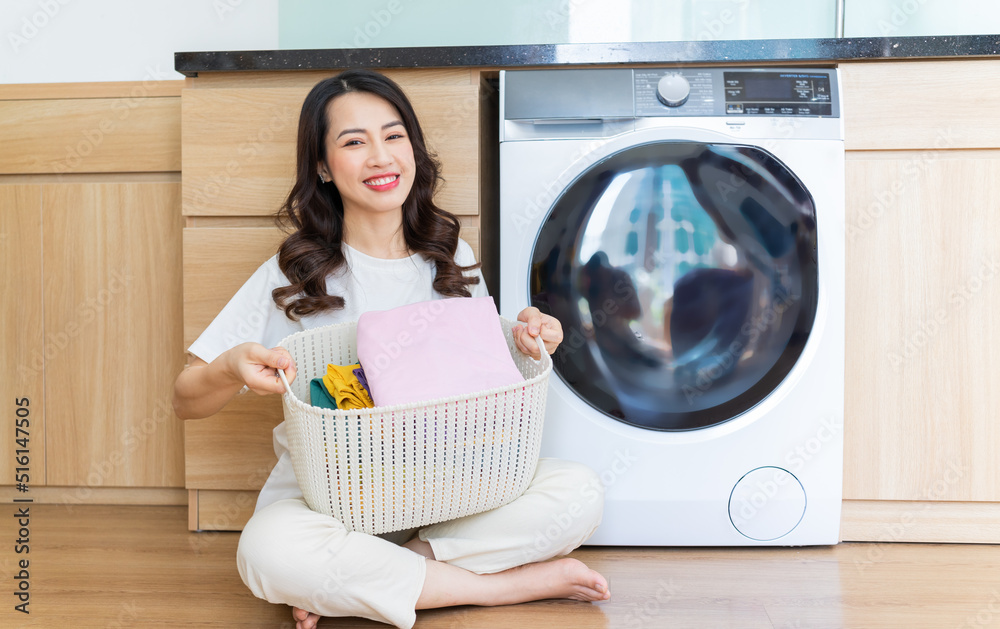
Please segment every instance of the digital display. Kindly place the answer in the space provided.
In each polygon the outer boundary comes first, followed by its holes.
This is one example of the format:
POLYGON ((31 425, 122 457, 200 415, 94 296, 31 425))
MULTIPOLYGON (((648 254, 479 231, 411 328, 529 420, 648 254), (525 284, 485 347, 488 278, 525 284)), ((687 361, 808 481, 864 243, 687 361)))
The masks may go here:
POLYGON ((748 78, 744 80, 745 97, 749 100, 761 100, 784 99, 792 98, 792 85, 789 80, 780 78, 748 78))

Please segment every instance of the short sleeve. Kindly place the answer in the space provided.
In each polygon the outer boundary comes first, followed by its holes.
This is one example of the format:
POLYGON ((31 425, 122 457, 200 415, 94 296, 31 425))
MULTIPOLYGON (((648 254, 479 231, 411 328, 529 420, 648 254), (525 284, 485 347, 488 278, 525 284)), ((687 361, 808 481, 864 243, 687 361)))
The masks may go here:
MULTIPOLYGON (((459 239, 458 245, 455 257, 456 264, 463 266, 475 265, 477 261, 471 247, 466 241, 459 239)), ((489 296, 488 290, 481 269, 465 272, 465 276, 475 277, 479 277, 479 284, 469 285, 470 297, 480 297, 489 296)))
POLYGON ((262 264, 232 298, 198 338, 192 344, 187 351, 199 358, 210 363, 225 351, 245 342, 255 342, 270 348, 275 346, 288 335, 302 329, 301 323, 289 320, 283 311, 276 306, 271 296, 272 289, 289 284, 277 266, 276 256, 262 264))

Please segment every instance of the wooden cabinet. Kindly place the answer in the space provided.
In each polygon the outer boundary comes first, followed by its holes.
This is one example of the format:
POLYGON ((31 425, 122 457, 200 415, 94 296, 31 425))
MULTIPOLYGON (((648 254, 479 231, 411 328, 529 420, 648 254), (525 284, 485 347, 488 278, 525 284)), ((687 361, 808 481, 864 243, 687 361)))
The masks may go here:
POLYGON ((1000 429, 996 421, 1000 390, 992 387, 1000 368, 995 348, 1000 341, 996 314, 1000 309, 1000 225, 995 202, 1000 191, 1000 127, 993 123, 995 104, 1000 101, 1000 63, 972 60, 842 64, 847 155, 846 384, 844 511, 844 539, 908 541, 1000 541, 1000 465, 1000 429))
MULTIPOLYGON (((3 86, 0 90, 0 142, 6 147, 0 158, 0 281, 3 285, 3 393, 8 404, 25 396, 31 400, 31 495, 36 501, 174 503, 183 483, 182 427, 171 410, 172 382, 182 367, 180 164, 180 81, 167 84, 94 84, 51 86, 3 86)), ((10 463, 15 456, 14 430, 5 430, 0 437, 0 456, 10 463)), ((0 472, 0 485, 14 484, 13 467, 6 464, 0 472)))
POLYGON ((175 349, 181 342, 181 302, 179 185, 175 183, 69 183, 45 187, 42 196, 42 234, 46 255, 44 261, 44 328, 59 349, 45 364, 47 479, 50 485, 180 487, 182 467, 181 426, 172 411, 173 380, 184 364, 175 349))
POLYGON ((16 467, 28 467, 27 471, 18 472, 17 477, 31 486, 45 484, 45 440, 43 372, 46 347, 42 322, 43 305, 42 288, 41 185, 0 185, 0 294, 4 295, 0 307, 0 337, 3 349, 0 388, 9 422, 0 433, 0 456, 7 463, 0 468, 0 485, 14 485, 16 467), (22 431, 17 431, 13 417, 28 418, 22 431), (27 465, 11 465, 16 456, 27 456, 27 465), (28 440, 18 445, 16 439, 28 440))

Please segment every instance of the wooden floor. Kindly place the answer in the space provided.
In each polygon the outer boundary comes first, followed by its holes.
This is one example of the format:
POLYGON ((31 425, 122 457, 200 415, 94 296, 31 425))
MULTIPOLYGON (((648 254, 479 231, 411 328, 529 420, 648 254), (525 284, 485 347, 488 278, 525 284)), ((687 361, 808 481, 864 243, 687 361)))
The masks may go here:
MULTIPOLYGON (((1000 627, 1000 546, 889 544, 850 544, 831 547, 788 549, 585 548, 573 554, 609 577, 613 599, 599 604, 547 601, 502 608, 464 607, 418 613, 417 628, 635 628, 639 629, 682 628, 942 628, 955 629, 1000 627)), ((0 520, 0 610, 0 627, 292 627, 288 608, 256 600, 243 586, 235 568, 236 533, 188 533, 184 507, 30 506, 30 555, 14 554, 18 525, 9 513, 0 520), (30 558, 30 616, 14 612, 17 559, 30 558)), ((320 627, 387 627, 358 619, 325 619, 320 627)))

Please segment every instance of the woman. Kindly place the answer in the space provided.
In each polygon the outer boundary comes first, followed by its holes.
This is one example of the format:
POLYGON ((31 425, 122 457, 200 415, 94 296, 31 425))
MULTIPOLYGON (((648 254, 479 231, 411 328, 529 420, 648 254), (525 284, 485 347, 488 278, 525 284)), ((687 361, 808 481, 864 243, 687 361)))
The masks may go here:
MULTIPOLYGON (((481 296, 487 292, 470 247, 458 238, 458 219, 434 205, 433 196, 439 178, 437 164, 427 150, 413 108, 396 83, 374 72, 353 70, 316 84, 302 106, 298 134, 296 183, 279 213, 279 220, 295 229, 272 258, 261 266, 192 346, 189 366, 176 378, 174 406, 180 418, 202 418, 218 412, 242 387, 263 394, 284 392, 275 369, 294 379, 295 366, 286 350, 272 346, 293 331, 357 319, 359 314, 437 298, 481 296)), ((584 542, 599 524, 603 506, 600 480, 590 469, 575 463, 542 458, 525 494, 497 510, 382 537, 347 531, 339 521, 308 509, 292 472, 283 423, 275 429, 275 449, 279 460, 260 494, 254 514, 241 535, 238 553, 240 575, 256 597, 292 606, 297 629, 314 628, 320 616, 360 616, 404 627, 413 626, 415 610, 456 605, 501 605, 548 598, 603 600, 610 596, 605 578, 574 559, 545 560, 566 554, 584 542)), ((534 337, 540 334, 549 353, 563 340, 558 321, 530 307, 519 314, 514 340, 522 352, 539 355, 534 337)))

